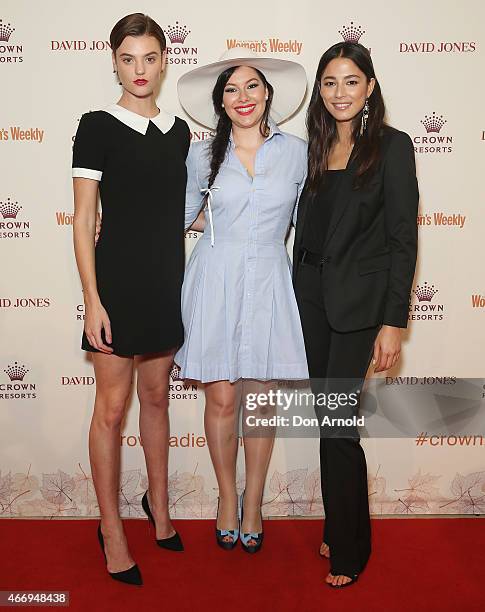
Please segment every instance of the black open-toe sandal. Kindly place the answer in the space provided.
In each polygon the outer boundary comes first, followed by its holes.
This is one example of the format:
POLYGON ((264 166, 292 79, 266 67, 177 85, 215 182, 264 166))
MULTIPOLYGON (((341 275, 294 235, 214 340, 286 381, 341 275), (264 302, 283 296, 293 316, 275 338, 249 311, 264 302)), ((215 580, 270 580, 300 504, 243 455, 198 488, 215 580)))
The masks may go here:
POLYGON ((327 585, 333 588, 341 588, 349 586, 353 584, 358 580, 359 574, 355 574, 351 576, 349 576, 346 574, 335 574, 331 574, 335 576, 342 575, 352 579, 350 581, 342 584, 333 585, 333 584, 326 582, 327 585))

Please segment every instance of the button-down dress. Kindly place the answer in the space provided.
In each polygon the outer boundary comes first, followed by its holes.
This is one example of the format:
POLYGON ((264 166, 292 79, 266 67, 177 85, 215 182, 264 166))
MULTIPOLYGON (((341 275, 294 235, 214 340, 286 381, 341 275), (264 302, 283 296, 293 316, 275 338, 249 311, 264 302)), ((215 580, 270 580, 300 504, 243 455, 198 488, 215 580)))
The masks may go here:
POLYGON ((176 355, 175 362, 182 368, 179 376, 204 382, 248 378, 261 380, 284 379, 307 379, 308 371, 302 329, 292 283, 289 259, 285 243, 291 220, 296 217, 296 205, 304 184, 307 164, 307 146, 303 140, 282 131, 272 122, 269 136, 257 151, 253 179, 236 155, 231 137, 225 158, 209 194, 207 190, 210 168, 210 141, 192 143, 187 160, 188 178, 185 217, 186 229, 194 222, 206 197, 205 216, 205 230, 195 247, 187 265, 182 291, 182 316, 185 333, 184 343, 176 355))

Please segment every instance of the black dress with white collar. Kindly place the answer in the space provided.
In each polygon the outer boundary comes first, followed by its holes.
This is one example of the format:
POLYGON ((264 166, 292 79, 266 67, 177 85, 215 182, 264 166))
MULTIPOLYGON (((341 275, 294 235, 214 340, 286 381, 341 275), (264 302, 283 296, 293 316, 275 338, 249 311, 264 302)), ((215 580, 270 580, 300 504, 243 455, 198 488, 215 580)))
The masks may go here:
MULTIPOLYGON (((165 351, 178 346, 184 341, 180 307, 180 298, 184 269, 184 212, 187 175, 185 162, 190 142, 190 130, 184 121, 163 111, 151 120, 117 105, 113 105, 105 110, 87 113, 82 116, 75 139, 73 154, 73 176, 98 181, 102 208, 102 227, 95 253, 96 274, 98 293, 111 322, 114 355, 131 356, 165 351)), ((96 352, 83 333, 82 349, 96 352)))

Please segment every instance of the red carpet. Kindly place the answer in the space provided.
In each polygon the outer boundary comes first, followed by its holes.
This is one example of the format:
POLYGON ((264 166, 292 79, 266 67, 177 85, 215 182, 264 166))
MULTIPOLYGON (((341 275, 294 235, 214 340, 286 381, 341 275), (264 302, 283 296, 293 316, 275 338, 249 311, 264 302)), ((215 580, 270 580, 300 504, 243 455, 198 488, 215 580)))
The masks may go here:
POLYGON ((156 546, 146 521, 126 520, 125 526, 132 552, 142 571, 145 584, 142 588, 115 583, 105 572, 104 561, 96 539, 96 521, 0 520, 1 561, 0 574, 0 590, 69 590, 71 601, 69 609, 89 612, 131 610, 138 612, 149 610, 241 610, 279 612, 283 610, 308 611, 318 610, 401 611, 476 611, 485 609, 485 522, 481 519, 393 519, 373 520, 373 553, 367 567, 356 584, 340 590, 330 588, 323 583, 329 564, 317 555, 322 522, 307 520, 265 521, 265 542, 260 553, 248 556, 239 546, 231 552, 217 548, 213 535, 213 521, 174 521, 187 549, 183 554, 161 550, 156 546))

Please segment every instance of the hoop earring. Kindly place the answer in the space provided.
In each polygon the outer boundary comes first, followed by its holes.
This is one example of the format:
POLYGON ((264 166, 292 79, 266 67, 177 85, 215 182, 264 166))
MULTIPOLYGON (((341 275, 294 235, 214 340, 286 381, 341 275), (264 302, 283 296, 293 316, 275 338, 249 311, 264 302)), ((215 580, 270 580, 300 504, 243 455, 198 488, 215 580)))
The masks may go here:
POLYGON ((368 99, 366 99, 365 104, 362 111, 361 123, 360 132, 360 136, 362 136, 366 129, 369 115, 369 106, 368 99))

